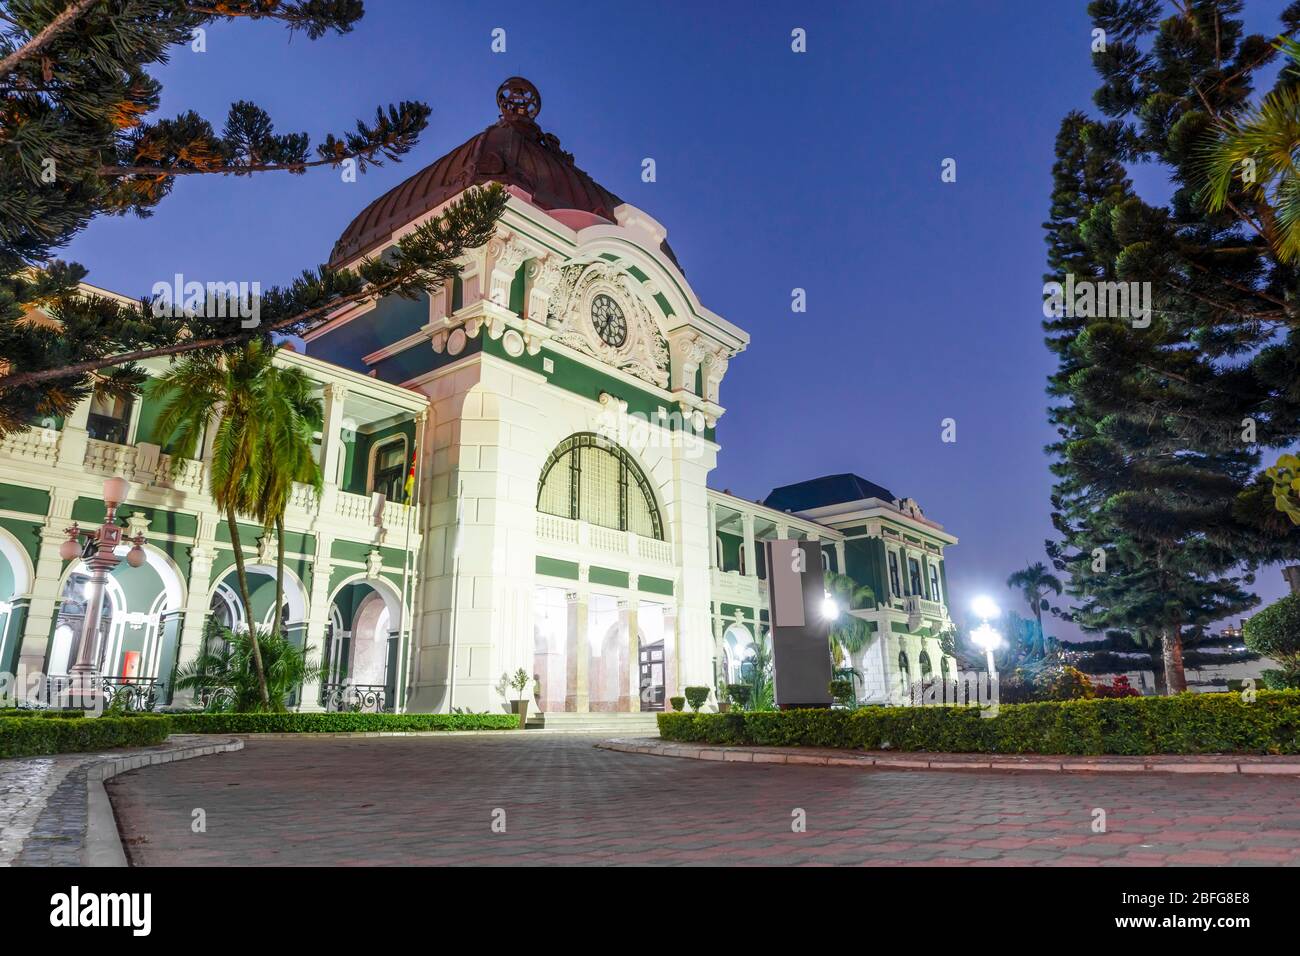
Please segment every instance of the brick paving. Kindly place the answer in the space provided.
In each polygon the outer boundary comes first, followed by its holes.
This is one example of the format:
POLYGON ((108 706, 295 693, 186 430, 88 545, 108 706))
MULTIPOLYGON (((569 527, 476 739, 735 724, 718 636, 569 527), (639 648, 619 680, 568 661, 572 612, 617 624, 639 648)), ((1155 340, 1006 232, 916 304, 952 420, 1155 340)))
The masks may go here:
POLYGON ((147 748, 106 750, 101 752, 0 760, 0 866, 78 866, 83 864, 88 822, 88 774, 101 772, 103 765, 125 760, 171 760, 199 748, 207 748, 216 744, 227 745, 227 738, 172 736, 165 744, 147 748))
POLYGON ((248 740, 244 752, 135 770, 107 782, 128 856, 134 865, 622 864, 780 864, 1117 866, 1134 865, 1300 865, 1300 806, 1293 778, 1233 774, 1195 775, 893 770, 689 760, 595 749, 596 738, 531 734, 476 737, 248 740), (1095 808, 1106 811, 1107 833, 1092 833, 1095 808), (205 810, 206 833, 192 833, 193 810, 205 810), (806 813, 806 833, 791 832, 794 811, 806 813))

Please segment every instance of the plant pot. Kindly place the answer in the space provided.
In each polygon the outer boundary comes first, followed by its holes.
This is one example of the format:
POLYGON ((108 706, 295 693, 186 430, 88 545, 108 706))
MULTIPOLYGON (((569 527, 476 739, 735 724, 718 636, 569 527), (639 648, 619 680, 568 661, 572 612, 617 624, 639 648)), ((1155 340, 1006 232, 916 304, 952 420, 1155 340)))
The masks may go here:
POLYGON ((524 729, 526 724, 529 701, 525 699, 512 701, 512 710, 519 715, 519 728, 524 729))
POLYGON ((718 704, 718 713, 725 713, 729 712, 730 706, 730 702, 723 701, 718 704))

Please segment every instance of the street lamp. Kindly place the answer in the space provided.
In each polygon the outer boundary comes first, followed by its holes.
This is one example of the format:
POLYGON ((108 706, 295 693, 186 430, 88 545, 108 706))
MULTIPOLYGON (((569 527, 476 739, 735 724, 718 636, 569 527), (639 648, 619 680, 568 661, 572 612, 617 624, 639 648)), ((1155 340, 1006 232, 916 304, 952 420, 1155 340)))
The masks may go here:
POLYGON ((990 597, 980 595, 972 603, 972 610, 981 620, 981 624, 971 632, 971 641, 985 650, 987 669, 991 681, 995 672, 994 651, 1003 645, 1002 635, 989 622, 1000 614, 998 606, 990 597))
MULTIPOLYGON (((95 696, 93 685, 98 668, 98 636, 104 592, 108 574, 115 568, 120 560, 114 550, 123 542, 123 529, 116 524, 116 510, 129 496, 131 485, 125 478, 111 477, 104 482, 103 495, 106 511, 104 522, 95 530, 83 530, 75 523, 64 531, 69 537, 60 547, 59 556, 67 562, 82 557, 91 573, 86 592, 86 611, 76 660, 69 672, 73 680, 75 706, 90 710, 95 696)), ((142 533, 129 540, 133 546, 126 556, 128 565, 136 569, 145 562, 144 537, 142 533)))

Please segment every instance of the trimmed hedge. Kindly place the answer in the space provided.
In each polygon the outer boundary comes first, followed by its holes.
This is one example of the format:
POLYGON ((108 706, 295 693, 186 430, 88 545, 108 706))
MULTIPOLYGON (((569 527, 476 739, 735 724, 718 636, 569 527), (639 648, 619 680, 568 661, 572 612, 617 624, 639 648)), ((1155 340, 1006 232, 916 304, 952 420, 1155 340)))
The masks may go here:
POLYGON ((1171 697, 1148 697, 1000 705, 997 717, 982 717, 976 707, 878 707, 853 710, 801 710, 778 712, 733 712, 722 714, 661 713, 658 717, 660 736, 666 740, 726 745, 803 746, 873 750, 1023 754, 1124 755, 1219 753, 1300 754, 1300 691, 1260 691, 1253 703, 1245 703, 1239 694, 1183 694, 1171 697))
POLYGON ((514 714, 397 714, 344 712, 340 713, 285 713, 176 713, 168 716, 174 733, 197 734, 320 733, 488 730, 518 729, 520 719, 514 714))
POLYGON ((169 719, 156 717, 105 717, 90 719, 41 719, 0 717, 0 758, 27 757, 76 752, 87 752, 122 747, 147 747, 161 744, 173 730, 169 719))

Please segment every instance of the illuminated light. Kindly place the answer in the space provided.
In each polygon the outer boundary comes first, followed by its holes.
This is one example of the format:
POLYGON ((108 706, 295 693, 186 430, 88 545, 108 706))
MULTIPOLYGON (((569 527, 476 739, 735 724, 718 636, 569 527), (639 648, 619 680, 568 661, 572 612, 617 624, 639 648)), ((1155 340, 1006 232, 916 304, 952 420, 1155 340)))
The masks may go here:
POLYGON ((79 541, 75 538, 69 538, 60 545, 59 552, 60 558, 65 561, 71 561, 80 556, 82 548, 79 541))
POLYGON ((826 593, 821 606, 821 611, 823 618, 829 621, 838 618, 840 611, 840 607, 830 595, 826 593))
POLYGON ((1003 640, 1002 635, 995 629, 987 624, 983 624, 971 632, 971 641, 985 651, 992 651, 1002 646, 1003 640))
POLYGON ((1000 613, 998 606, 992 599, 984 595, 975 598, 971 606, 974 613, 980 618, 984 620, 988 620, 998 617, 1000 613))

